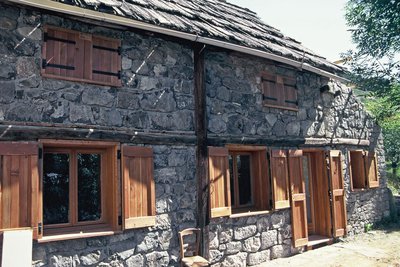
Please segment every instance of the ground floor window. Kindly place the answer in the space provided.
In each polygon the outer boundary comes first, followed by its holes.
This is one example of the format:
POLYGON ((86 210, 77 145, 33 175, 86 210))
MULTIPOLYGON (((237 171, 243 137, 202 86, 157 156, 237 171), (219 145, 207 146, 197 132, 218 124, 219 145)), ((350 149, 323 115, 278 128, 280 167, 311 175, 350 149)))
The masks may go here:
POLYGON ((44 225, 64 224, 75 225, 84 222, 97 222, 101 220, 103 207, 102 202, 106 195, 102 187, 105 176, 105 156, 106 150, 65 149, 50 148, 45 150, 43 162, 43 221, 44 225))

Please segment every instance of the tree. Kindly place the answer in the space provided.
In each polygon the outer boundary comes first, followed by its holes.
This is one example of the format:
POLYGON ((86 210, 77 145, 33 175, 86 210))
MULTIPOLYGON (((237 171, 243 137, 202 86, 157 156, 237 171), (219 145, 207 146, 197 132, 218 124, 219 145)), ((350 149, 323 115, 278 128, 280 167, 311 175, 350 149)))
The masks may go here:
POLYGON ((346 11, 346 19, 350 27, 353 27, 352 32, 352 37, 355 43, 357 44, 359 52, 364 55, 369 55, 376 58, 389 57, 400 50, 400 0, 349 0, 346 11))

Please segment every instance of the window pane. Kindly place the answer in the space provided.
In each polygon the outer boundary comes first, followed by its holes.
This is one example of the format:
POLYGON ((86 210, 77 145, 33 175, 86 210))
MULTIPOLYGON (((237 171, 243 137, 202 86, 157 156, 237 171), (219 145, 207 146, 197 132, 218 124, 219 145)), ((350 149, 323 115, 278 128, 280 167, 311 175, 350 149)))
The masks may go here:
POLYGON ((252 194, 251 181, 250 160, 250 155, 238 155, 237 158, 237 172, 238 176, 239 198, 239 204, 241 205, 245 205, 252 204, 252 194))
POLYGON ((231 206, 235 206, 235 189, 234 191, 235 186, 234 179, 234 174, 235 176, 233 169, 233 159, 231 155, 229 155, 229 165, 230 177, 230 181, 231 199, 231 206))
POLYGON ((69 154, 53 153, 45 153, 43 161, 43 224, 51 224, 68 223, 69 219, 68 217, 69 211, 69 163, 70 159, 69 154))
POLYGON ((101 174, 101 154, 84 154, 78 153, 78 217, 78 221, 94 221, 100 219, 101 215, 101 186, 100 182, 101 174))

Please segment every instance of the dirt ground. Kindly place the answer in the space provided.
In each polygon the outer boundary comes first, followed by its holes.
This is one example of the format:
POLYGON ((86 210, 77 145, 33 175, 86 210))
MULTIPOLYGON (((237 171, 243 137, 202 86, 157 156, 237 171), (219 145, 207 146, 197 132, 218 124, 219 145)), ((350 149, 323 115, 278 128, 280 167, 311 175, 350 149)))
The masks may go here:
POLYGON ((369 266, 376 266, 380 267, 387 266, 400 267, 400 227, 384 230, 375 230, 358 236, 345 238, 339 242, 332 245, 323 247, 287 258, 283 258, 267 262, 257 267, 270 267, 299 266, 316 267, 324 266, 335 267, 360 266, 364 267, 369 266))

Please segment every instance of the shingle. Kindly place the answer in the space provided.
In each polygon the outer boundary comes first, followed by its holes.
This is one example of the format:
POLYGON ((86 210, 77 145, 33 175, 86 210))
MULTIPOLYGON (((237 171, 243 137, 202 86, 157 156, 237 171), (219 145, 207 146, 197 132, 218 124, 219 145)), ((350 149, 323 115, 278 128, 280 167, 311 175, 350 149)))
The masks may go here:
MULTIPOLYGON (((234 43, 239 45, 274 53, 295 60, 303 62, 307 62, 317 67, 325 69, 329 71, 338 71, 340 68, 301 45, 301 43, 289 37, 283 35, 279 30, 268 25, 259 18, 256 13, 250 10, 234 5, 222 0, 82 0, 75 1, 75 5, 96 10, 104 10, 104 7, 110 7, 117 16, 121 16, 153 24, 183 32, 189 33, 234 43)), ((52 0, 58 2, 62 3, 62 0, 52 0)))

